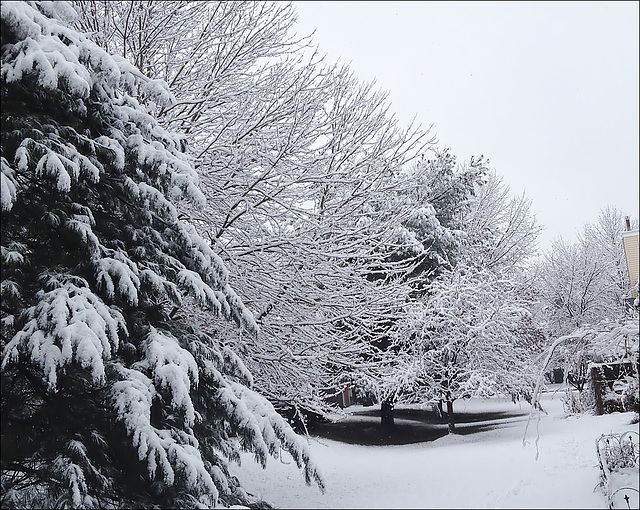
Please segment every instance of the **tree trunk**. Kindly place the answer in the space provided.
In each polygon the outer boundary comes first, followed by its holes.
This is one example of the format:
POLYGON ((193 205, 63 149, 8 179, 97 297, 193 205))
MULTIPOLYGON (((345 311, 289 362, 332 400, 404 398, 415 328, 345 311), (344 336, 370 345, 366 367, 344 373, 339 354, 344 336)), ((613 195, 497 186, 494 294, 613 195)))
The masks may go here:
POLYGON ((391 434, 394 428, 394 402, 386 400, 381 403, 381 424, 384 431, 391 434))
POLYGON ((448 429, 449 433, 455 433, 455 423, 453 409, 453 400, 448 399, 446 402, 447 404, 447 411, 448 429))

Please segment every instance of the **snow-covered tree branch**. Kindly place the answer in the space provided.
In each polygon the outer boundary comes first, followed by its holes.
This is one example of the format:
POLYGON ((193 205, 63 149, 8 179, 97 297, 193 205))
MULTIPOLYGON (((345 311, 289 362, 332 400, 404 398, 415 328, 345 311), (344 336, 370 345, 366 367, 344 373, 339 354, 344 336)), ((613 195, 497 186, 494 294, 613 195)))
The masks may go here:
POLYGON ((293 455, 309 483, 324 485, 305 444, 264 398, 252 389, 252 378, 237 355, 223 345, 220 338, 205 333, 176 313, 188 304, 237 323, 224 322, 226 328, 254 336, 260 328, 231 285, 228 271, 221 259, 179 212, 187 200, 199 208, 206 204, 191 157, 184 153, 181 139, 162 127, 137 98, 152 98, 157 108, 176 104, 165 83, 149 79, 125 59, 110 54, 67 25, 76 14, 68 3, 2 2, 2 11, 2 322, 2 507, 212 506, 253 501, 227 472, 227 461, 237 459, 240 448, 252 452, 260 463, 283 448, 293 455))

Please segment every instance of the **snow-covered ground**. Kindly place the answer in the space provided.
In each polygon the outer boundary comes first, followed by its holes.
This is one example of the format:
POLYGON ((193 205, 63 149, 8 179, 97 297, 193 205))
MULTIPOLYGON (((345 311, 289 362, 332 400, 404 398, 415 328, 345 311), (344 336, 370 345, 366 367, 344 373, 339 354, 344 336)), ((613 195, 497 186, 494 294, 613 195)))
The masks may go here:
MULTIPOLYGON (((632 413, 619 413, 601 416, 565 416, 561 401, 562 391, 544 393, 540 402, 548 413, 530 421, 525 444, 523 440, 528 415, 509 420, 498 428, 466 435, 449 435, 434 441, 400 446, 366 446, 349 444, 315 437, 310 438, 311 451, 326 481, 327 490, 323 495, 316 486, 306 486, 301 473, 290 458, 270 459, 266 470, 262 470, 249 456, 243 458, 242 471, 232 468, 247 490, 278 508, 600 508, 607 508, 606 495, 598 485, 600 480, 595 440, 602 434, 638 431, 638 424, 630 425, 632 413)), ((473 400, 455 403, 454 411, 512 411, 521 405, 503 399, 473 400)), ((526 412, 531 408, 526 402, 521 408, 526 412)), ((362 407, 351 407, 346 411, 356 411, 362 407)), ((637 498, 630 508, 638 508, 637 498)), ((637 475, 633 483, 638 487, 637 475)))

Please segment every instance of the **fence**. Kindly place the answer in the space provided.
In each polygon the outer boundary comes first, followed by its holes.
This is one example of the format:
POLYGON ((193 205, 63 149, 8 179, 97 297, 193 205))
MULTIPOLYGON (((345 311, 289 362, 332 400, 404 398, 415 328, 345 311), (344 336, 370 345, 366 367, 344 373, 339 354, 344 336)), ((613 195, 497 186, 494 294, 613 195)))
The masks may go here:
POLYGON ((638 432, 628 431, 621 434, 603 434, 596 441, 596 447, 600 466, 601 484, 606 492, 609 509, 625 508, 630 509, 639 508, 639 501, 638 478, 640 445, 638 432))

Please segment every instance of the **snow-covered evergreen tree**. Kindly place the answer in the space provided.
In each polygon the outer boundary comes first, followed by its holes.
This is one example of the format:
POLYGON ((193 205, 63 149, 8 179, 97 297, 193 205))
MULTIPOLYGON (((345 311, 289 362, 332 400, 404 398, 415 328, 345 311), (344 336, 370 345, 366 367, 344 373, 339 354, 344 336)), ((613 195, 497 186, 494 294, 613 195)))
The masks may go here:
POLYGON ((2 284, 2 507, 183 507, 249 504, 252 500, 228 473, 227 462, 239 459, 239 450, 252 451, 260 464, 285 448, 303 470, 307 482, 323 483, 304 442, 280 417, 269 402, 251 389, 252 377, 234 351, 187 320, 182 308, 188 300, 236 322, 238 331, 256 335, 257 324, 230 285, 224 263, 178 212, 179 201, 205 202, 189 157, 184 153, 181 139, 162 128, 136 98, 168 107, 173 99, 164 82, 148 79, 125 59, 110 55, 66 24, 77 14, 66 2, 2 2, 2 173, 2 284))
POLYGON ((463 249, 467 252, 466 239, 469 225, 462 221, 471 208, 478 190, 482 190, 489 171, 488 162, 484 157, 471 157, 469 162, 459 163, 449 148, 436 150, 430 159, 420 158, 412 167, 403 169, 403 175, 413 181, 413 185, 403 198, 408 204, 411 213, 402 221, 402 234, 408 238, 401 244, 414 249, 408 252, 400 250, 395 256, 400 258, 415 257, 416 261, 411 275, 415 277, 416 296, 420 294, 419 290, 425 288, 442 270, 452 268, 460 256, 463 249))

